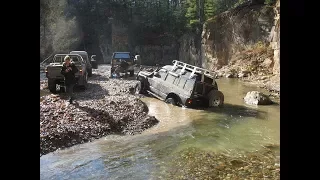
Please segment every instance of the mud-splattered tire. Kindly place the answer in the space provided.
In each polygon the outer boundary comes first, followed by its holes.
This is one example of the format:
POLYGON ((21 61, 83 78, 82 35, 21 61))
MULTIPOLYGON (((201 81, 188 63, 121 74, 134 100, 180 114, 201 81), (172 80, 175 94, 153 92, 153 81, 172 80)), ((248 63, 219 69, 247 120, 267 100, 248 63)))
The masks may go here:
POLYGON ((142 94, 142 89, 141 82, 137 82, 136 86, 135 84, 134 93, 135 95, 142 94))
POLYGON ((134 75, 134 70, 131 70, 129 71, 130 75, 128 76, 133 77, 134 75))
POLYGON ((92 69, 88 69, 88 77, 92 77, 92 69))
POLYGON ((207 96, 208 98, 209 107, 222 107, 224 103, 224 96, 222 92, 217 90, 211 90, 208 94, 207 96))
POLYGON ((177 101, 173 98, 169 97, 171 98, 168 98, 164 101, 168 104, 177 105, 177 101))
POLYGON ((88 77, 89 75, 90 74, 86 73, 84 83, 81 87, 81 90, 85 91, 88 87, 88 77))
POLYGON ((48 88, 51 93, 56 94, 57 93, 56 88, 56 83, 54 79, 48 79, 48 88))

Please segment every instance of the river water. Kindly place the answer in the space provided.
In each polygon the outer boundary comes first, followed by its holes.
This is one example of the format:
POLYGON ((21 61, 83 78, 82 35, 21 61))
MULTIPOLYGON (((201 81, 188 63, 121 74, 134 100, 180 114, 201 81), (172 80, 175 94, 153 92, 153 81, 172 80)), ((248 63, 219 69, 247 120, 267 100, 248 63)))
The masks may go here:
MULTIPOLYGON (((180 151, 191 147, 195 147, 206 151, 221 152, 233 155, 240 155, 245 152, 258 150, 267 144, 276 144, 280 145, 280 104, 264 106, 249 106, 244 104, 243 98, 248 91, 256 90, 263 91, 263 90, 245 85, 236 79, 223 79, 216 80, 220 90, 225 94, 225 104, 223 108, 203 110, 186 109, 165 104, 164 102, 153 98, 141 98, 149 106, 149 114, 154 116, 161 121, 160 123, 138 135, 130 136, 119 136, 115 135, 107 136, 96 141, 76 146, 45 155, 40 158, 40 178, 44 179, 158 179, 162 174, 180 151)), ((279 148, 275 151, 279 152, 279 148)))

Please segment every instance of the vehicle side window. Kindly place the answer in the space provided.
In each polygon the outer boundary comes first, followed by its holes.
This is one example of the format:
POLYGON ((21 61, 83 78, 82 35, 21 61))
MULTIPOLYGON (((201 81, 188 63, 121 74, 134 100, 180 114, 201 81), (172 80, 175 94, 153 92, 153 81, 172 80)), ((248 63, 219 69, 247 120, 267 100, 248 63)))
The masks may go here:
POLYGON ((187 79, 186 83, 184 87, 184 88, 186 91, 190 91, 193 90, 194 85, 195 81, 195 79, 187 79))
POLYGON ((158 71, 160 78, 159 76, 160 79, 165 80, 167 75, 167 74, 166 70, 161 69, 158 71))
POLYGON ((56 57, 55 57, 53 61, 55 63, 62 63, 63 62, 62 57, 58 57, 60 56, 56 57))
POLYGON ((195 93, 198 94, 202 94, 203 92, 204 85, 201 83, 197 82, 196 84, 195 93))
POLYGON ((177 78, 171 74, 169 73, 166 79, 166 82, 173 84, 174 82, 177 78))
POLYGON ((182 77, 181 76, 178 84, 178 87, 183 88, 184 88, 184 86, 188 78, 183 76, 182 77))

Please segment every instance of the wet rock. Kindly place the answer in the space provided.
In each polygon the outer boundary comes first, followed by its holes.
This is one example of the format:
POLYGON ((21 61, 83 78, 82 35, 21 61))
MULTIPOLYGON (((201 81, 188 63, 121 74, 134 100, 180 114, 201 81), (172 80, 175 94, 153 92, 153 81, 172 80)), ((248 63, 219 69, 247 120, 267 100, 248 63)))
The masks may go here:
POLYGON ((268 96, 260 92, 256 91, 250 91, 252 92, 248 92, 244 98, 245 103, 249 105, 268 105, 273 103, 268 96))
POLYGON ((234 75, 230 73, 226 73, 225 77, 228 78, 233 78, 234 76, 234 75))
POLYGON ((245 77, 249 77, 248 76, 250 73, 250 71, 241 71, 238 75, 239 78, 245 77))
POLYGON ((238 74, 238 78, 247 77, 247 74, 245 74, 241 72, 238 74))
POLYGON ((269 58, 265 58, 267 59, 264 59, 263 63, 260 65, 266 68, 271 68, 273 64, 273 61, 269 58))

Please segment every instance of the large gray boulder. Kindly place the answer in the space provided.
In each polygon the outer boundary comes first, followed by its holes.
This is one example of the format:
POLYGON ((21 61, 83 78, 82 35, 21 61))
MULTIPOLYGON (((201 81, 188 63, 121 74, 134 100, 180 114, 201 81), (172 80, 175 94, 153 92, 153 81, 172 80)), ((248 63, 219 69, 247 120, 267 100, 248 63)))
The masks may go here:
POLYGON ((245 103, 249 105, 268 105, 273 103, 268 96, 260 92, 256 91, 250 91, 252 92, 248 92, 244 98, 245 103))

